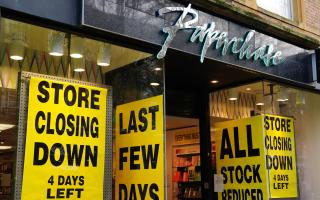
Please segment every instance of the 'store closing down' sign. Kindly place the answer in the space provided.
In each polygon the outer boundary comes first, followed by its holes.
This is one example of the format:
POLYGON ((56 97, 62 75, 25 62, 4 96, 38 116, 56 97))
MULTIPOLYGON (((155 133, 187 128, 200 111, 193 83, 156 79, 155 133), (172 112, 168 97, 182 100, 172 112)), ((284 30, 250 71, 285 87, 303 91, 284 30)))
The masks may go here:
POLYGON ((269 181, 271 198, 293 198, 298 196, 297 187, 296 162, 295 150, 293 118, 283 117, 278 116, 274 115, 265 115, 264 125, 265 129, 265 139, 266 161, 267 170, 269 171, 269 181))
POLYGON ((22 193, 21 198, 25 200, 64 199, 103 199, 104 156, 105 148, 106 118, 106 103, 107 89, 101 88, 93 87, 41 78, 31 77, 29 89, 28 112, 24 166, 22 193))
POLYGON ((158 96, 149 98, 117 106, 116 111, 116 200, 131 200, 135 199, 148 200, 164 200, 164 144, 163 121, 163 96, 158 96))
POLYGON ((297 191, 296 165, 293 118, 270 115, 262 115, 249 118, 217 123, 215 135, 217 148, 217 173, 223 175, 224 190, 219 195, 219 200, 265 200, 271 198, 293 198, 298 196, 297 191))

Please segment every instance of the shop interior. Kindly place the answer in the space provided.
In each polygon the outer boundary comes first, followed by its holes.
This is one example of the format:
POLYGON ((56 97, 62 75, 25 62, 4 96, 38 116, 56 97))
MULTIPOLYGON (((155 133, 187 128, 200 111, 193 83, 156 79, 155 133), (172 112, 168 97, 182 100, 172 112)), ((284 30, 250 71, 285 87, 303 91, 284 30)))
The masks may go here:
MULTIPOLYGON (((295 126, 296 132, 299 131, 307 132, 305 125, 307 123, 301 119, 306 116, 307 100, 312 101, 313 95, 307 92, 270 81, 262 80, 261 75, 255 73, 237 69, 227 65, 211 61, 207 61, 200 65, 197 57, 189 56, 182 59, 176 60, 177 55, 171 52, 166 61, 166 74, 167 130, 166 134, 167 148, 167 167, 168 199, 180 200, 185 199, 201 199, 203 194, 201 191, 201 169, 200 156, 202 156, 200 149, 200 134, 199 120, 202 116, 199 112, 199 91, 209 91, 210 134, 211 146, 211 156, 212 178, 215 172, 216 164, 215 131, 216 123, 247 118, 263 114, 273 114, 295 118, 295 126)), ((298 142, 296 147, 305 146, 304 144, 298 142)), ((217 199, 217 193, 213 193, 213 199, 217 199)), ((298 154, 298 159, 304 156, 298 154)), ((295 137, 302 138, 299 134, 295 137)))

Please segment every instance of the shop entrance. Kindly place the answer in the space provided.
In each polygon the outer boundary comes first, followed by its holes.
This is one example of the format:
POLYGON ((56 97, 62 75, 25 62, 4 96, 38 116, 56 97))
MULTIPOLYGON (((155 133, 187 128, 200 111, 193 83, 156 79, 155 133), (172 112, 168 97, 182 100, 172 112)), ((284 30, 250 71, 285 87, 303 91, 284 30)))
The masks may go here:
MULTIPOLYGON (((197 56, 185 56, 179 53, 170 52, 165 60, 166 106, 166 136, 167 184, 167 195, 168 199, 178 200, 187 199, 218 199, 217 195, 214 191, 214 186, 213 181, 215 172, 216 160, 216 153, 214 137, 214 123, 224 121, 235 118, 231 113, 237 110, 235 115, 240 114, 249 117, 254 114, 254 110, 250 106, 255 106, 255 102, 250 101, 251 96, 247 93, 237 97, 237 101, 228 99, 232 96, 232 88, 242 85, 242 89, 246 90, 246 85, 261 79, 261 75, 257 73, 251 72, 225 64, 213 61, 205 61, 202 65, 197 56), (239 106, 244 108, 240 112, 239 106)), ((258 86, 252 85, 252 90, 258 86)))

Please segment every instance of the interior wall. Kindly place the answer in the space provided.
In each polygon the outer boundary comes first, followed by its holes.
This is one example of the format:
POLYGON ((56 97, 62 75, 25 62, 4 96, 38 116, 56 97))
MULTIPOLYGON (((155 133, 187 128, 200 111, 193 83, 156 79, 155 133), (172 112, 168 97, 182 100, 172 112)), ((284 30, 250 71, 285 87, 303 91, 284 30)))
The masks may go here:
POLYGON ((319 185, 320 175, 319 171, 320 167, 320 161, 319 157, 320 147, 319 143, 320 139, 320 135, 319 132, 320 128, 319 117, 320 109, 319 105, 320 99, 320 95, 308 93, 305 93, 305 105, 301 105, 295 109, 295 129, 296 145, 298 177, 300 194, 300 200, 315 200, 320 199, 320 194, 319 185))

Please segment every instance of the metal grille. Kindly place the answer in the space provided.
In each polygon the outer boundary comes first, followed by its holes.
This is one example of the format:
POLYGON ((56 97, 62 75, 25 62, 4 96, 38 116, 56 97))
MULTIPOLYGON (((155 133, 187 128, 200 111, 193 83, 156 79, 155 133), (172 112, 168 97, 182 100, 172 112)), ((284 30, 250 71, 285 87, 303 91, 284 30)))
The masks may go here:
POLYGON ((112 155, 113 157, 112 149, 113 146, 112 141, 113 140, 112 133, 112 106, 112 88, 108 86, 107 106, 107 115, 106 122, 107 120, 106 129, 106 133, 105 152, 105 160, 104 189, 104 199, 109 200, 113 199, 112 198, 112 180, 113 176, 112 171, 112 155))
POLYGON ((28 90, 29 80, 24 77, 24 73, 22 73, 20 78, 19 85, 19 90, 20 92, 18 96, 19 98, 18 103, 19 101, 18 109, 19 113, 18 130, 17 148, 16 163, 16 167, 14 195, 14 199, 16 200, 20 200, 21 198, 22 183, 23 171, 24 151, 25 141, 26 126, 27 116, 28 94, 28 90))

